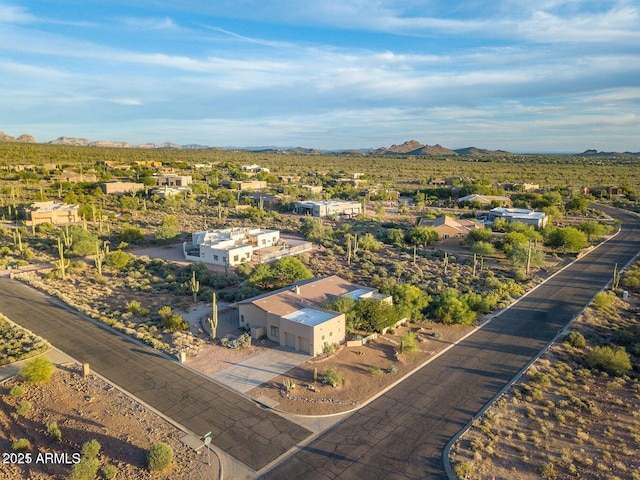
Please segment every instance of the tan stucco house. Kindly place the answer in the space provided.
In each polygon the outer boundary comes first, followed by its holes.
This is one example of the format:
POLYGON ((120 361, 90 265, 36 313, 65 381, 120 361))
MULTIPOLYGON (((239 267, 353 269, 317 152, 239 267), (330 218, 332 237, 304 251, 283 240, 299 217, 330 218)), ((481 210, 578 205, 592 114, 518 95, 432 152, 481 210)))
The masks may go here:
POLYGON ((234 306, 238 312, 240 327, 250 327, 253 339, 266 335, 269 339, 294 350, 311 355, 321 354, 325 344, 344 343, 346 334, 345 315, 322 307, 342 296, 348 295, 355 299, 373 298, 390 301, 389 297, 379 294, 376 289, 353 284, 337 276, 330 276, 305 280, 275 291, 238 302, 234 306))

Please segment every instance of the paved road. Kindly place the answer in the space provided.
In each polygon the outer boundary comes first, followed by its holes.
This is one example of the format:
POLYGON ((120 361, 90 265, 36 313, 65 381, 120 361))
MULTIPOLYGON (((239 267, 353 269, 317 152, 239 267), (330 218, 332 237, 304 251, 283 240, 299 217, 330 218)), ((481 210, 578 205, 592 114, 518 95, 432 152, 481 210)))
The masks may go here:
POLYGON ((0 278, 0 311, 15 322, 46 338, 51 344, 83 363, 89 363, 94 370, 198 435, 211 431, 213 444, 255 470, 259 470, 308 436, 311 432, 277 415, 258 407, 252 402, 171 361, 150 349, 136 344, 69 311, 56 302, 14 281, 0 278))
POLYGON ((447 443, 522 367, 554 337, 611 277, 614 264, 625 265, 640 249, 640 218, 624 213, 615 213, 625 224, 623 231, 605 245, 563 271, 480 330, 420 370, 408 379, 347 419, 326 432, 261 477, 265 479, 341 479, 393 480, 398 479, 446 479, 442 454, 447 443))

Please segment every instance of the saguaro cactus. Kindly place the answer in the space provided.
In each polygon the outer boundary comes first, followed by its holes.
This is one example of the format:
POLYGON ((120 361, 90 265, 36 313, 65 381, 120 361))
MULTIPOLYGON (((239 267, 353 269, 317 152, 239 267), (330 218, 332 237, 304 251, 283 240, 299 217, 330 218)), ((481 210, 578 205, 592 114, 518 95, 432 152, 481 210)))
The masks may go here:
POLYGON ((211 337, 212 339, 216 338, 217 334, 218 320, 218 313, 217 294, 213 291, 212 298, 212 316, 208 318, 209 325, 211 329, 211 337))
POLYGON ((192 292, 193 296, 193 302, 195 303, 197 302, 197 298, 200 288, 200 282, 196 279, 196 275, 194 270, 192 273, 192 277, 190 283, 190 288, 192 292))
POLYGON ((62 279, 65 280, 66 278, 66 272, 70 265, 70 260, 64 258, 64 249, 62 240, 58 237, 58 246, 59 260, 54 263, 55 268, 59 271, 62 279))

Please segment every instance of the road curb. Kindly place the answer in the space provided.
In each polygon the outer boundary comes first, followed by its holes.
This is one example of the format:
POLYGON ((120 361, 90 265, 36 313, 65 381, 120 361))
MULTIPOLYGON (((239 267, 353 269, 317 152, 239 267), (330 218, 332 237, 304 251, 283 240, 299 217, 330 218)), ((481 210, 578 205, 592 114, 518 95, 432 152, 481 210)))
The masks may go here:
MULTIPOLYGON (((491 406, 520 379, 525 372, 543 355, 547 352, 550 347, 562 336, 565 335, 568 328, 588 307, 592 302, 596 295, 608 288, 611 283, 610 279, 601 289, 597 291, 585 305, 567 323, 523 368, 490 400, 473 417, 447 444, 443 451, 443 462, 445 471, 449 480, 458 480, 453 473, 450 457, 450 453, 453 446, 473 425, 475 421, 482 417, 491 406)), ((599 248, 618 235, 622 230, 620 225, 617 232, 587 252, 582 256, 574 260, 559 270, 532 289, 527 292, 515 302, 486 322, 482 324, 479 328, 483 327, 489 323, 500 314, 517 303, 539 287, 559 274, 580 260, 586 257, 599 248)), ((640 251, 620 270, 626 269, 640 257, 640 251)))

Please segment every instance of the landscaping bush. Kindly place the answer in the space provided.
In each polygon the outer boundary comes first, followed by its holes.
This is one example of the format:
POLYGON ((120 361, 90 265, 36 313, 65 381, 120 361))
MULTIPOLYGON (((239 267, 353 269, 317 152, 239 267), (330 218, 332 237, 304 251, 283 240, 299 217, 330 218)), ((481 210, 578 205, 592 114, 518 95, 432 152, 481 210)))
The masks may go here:
POLYGON ((43 357, 39 357, 29 361, 25 365, 20 371, 19 375, 30 383, 44 383, 49 381, 55 371, 55 365, 43 357))
POLYGON ((115 478, 118 472, 117 466, 110 464, 104 466, 101 470, 102 471, 102 475, 108 480, 115 478))
POLYGON ((401 353, 413 353, 418 351, 417 338, 415 332, 411 331, 401 337, 401 353))
POLYGON ((584 360, 586 365, 590 368, 600 370, 615 376, 621 376, 630 372, 632 367, 629 354, 622 347, 598 346, 586 355, 584 360))
POLYGON ((613 300, 614 296, 611 292, 607 292, 603 291, 598 293, 594 298, 593 305, 600 309, 606 308, 606 307, 610 306, 613 300))
POLYGON ((30 440, 22 438, 17 440, 12 443, 12 450, 15 452, 25 452, 30 450, 31 448, 30 440))
POLYGON ((98 470, 100 466, 100 462, 95 458, 85 458, 80 459, 80 462, 74 465, 71 472, 71 480, 94 480, 97 474, 98 470))
POLYGON ((18 403, 16 410, 19 415, 24 416, 28 414, 32 407, 32 406, 31 402, 25 400, 18 403))
POLYGON ((326 369, 323 373, 322 383, 331 385, 332 387, 336 387, 344 383, 344 377, 342 373, 338 371, 335 367, 331 367, 326 369))
POLYGON ((82 449, 82 453, 83 457, 90 459, 96 458, 100 451, 101 447, 100 443, 97 440, 93 439, 84 443, 82 449))
POLYGON ((585 348, 586 344, 586 340, 582 334, 578 332, 570 332, 565 338, 565 342, 570 344, 573 348, 581 348, 579 349, 585 348))
POLYGON ((165 443, 160 442, 153 445, 149 450, 147 454, 147 460, 148 466, 151 471, 161 471, 167 468, 171 463, 173 459, 173 451, 171 447, 165 443))
POLYGON ((14 397, 15 398, 19 398, 23 396, 25 392, 25 391, 24 387, 23 387, 19 385, 12 387, 10 391, 9 392, 10 396, 14 397))
POLYGON ((55 441, 60 441, 62 437, 61 431, 60 430, 57 424, 58 423, 54 421, 47 424, 47 432, 50 438, 55 441))

